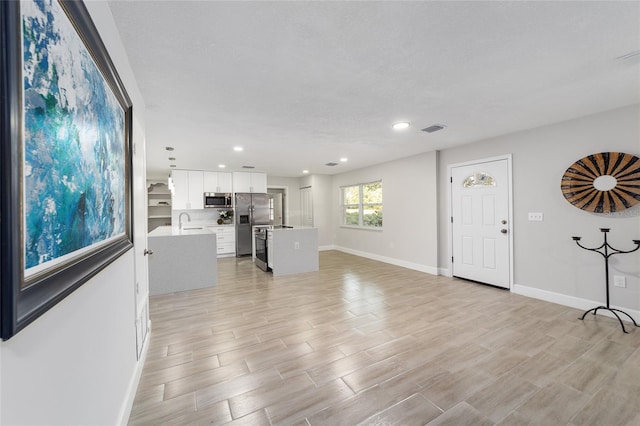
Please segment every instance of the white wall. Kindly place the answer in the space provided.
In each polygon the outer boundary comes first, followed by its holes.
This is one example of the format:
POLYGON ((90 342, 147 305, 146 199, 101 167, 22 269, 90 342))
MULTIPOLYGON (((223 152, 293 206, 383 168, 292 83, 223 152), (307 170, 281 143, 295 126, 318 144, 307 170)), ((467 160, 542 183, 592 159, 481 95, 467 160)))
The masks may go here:
MULTIPOLYGON (((135 389, 134 377, 137 369, 135 332, 134 253, 130 250, 85 284, 8 341, 0 343, 0 423, 10 425, 67 425, 71 424, 94 425, 112 425, 126 420, 127 399, 135 389)), ((134 105, 134 136, 140 138, 144 133, 144 105, 106 2, 86 2, 87 6, 116 66, 134 105)), ((145 200, 145 193, 134 193, 134 200, 145 200)), ((144 181, 144 170, 135 169, 136 178, 141 172, 144 181)), ((137 140, 138 144, 144 145, 144 140, 137 140)))
POLYGON ((318 245, 321 247, 332 245, 335 237, 332 233, 334 223, 331 207, 336 203, 336 197, 332 190, 332 176, 328 175, 312 175, 311 182, 313 197, 313 213, 314 227, 318 227, 318 245))
POLYGON ((333 210, 337 201, 332 191, 332 184, 333 178, 329 175, 310 175, 299 178, 299 189, 303 188, 312 187, 313 217, 314 227, 318 228, 318 243, 321 248, 332 246, 335 238, 333 215, 333 210))
MULTIPOLYGON (((513 153, 514 228, 514 273, 515 289, 539 297, 549 296, 553 300, 561 302, 584 301, 605 302, 604 263, 600 255, 579 249, 570 236, 583 236, 582 243, 591 247, 602 244, 602 234, 598 228, 610 227, 609 242, 615 247, 628 250, 635 247, 631 240, 640 238, 640 208, 636 207, 618 214, 610 215, 588 213, 574 207, 565 200, 560 189, 561 176, 572 163, 589 154, 610 151, 618 151, 640 156, 640 107, 637 105, 500 137, 442 151, 439 160, 439 225, 442 236, 439 241, 439 267, 449 269, 447 230, 450 225, 447 221, 448 164, 513 153), (531 222, 527 220, 527 212, 544 212, 544 222, 531 222)), ((611 304, 634 310, 640 310, 640 252, 610 258, 611 275, 626 275, 628 288, 611 287, 611 304)))
POLYGON ((2 425, 110 425, 118 423, 122 405, 136 364, 133 289, 133 252, 129 251, 106 269, 8 341, 1 343, 2 361, 2 425))
POLYGON ((268 188, 286 188, 286 215, 288 220, 287 224, 294 226, 301 224, 300 188, 300 182, 299 178, 285 177, 267 175, 267 184, 268 188))
POLYGON ((332 224, 334 244, 341 249, 385 261, 436 274, 438 254, 437 203, 437 152, 429 152, 334 176, 330 193, 332 200, 332 224), (340 187, 350 185, 369 182, 382 179, 383 189, 383 230, 377 231, 341 227, 340 194, 340 187))

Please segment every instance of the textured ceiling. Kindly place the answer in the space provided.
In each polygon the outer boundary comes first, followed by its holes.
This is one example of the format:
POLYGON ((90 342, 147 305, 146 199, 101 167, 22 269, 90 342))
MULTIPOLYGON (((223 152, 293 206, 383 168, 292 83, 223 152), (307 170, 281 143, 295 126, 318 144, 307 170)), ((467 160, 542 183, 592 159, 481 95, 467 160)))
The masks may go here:
POLYGON ((176 167, 215 170, 221 162, 232 172, 248 164, 275 176, 301 176, 303 168, 318 174, 339 173, 386 161, 565 120, 640 102, 640 55, 627 60, 615 59, 640 49, 640 2, 458 2, 315 2, 108 1, 146 104, 147 164, 149 176, 160 177, 169 174, 169 156, 176 156, 176 167), (406 120, 413 126, 403 132, 392 131, 391 123, 406 120), (445 130, 430 134, 419 130, 434 124, 446 124, 445 130), (331 168, 324 165, 346 156, 350 161, 331 168), (244 146, 244 152, 233 152, 234 145, 244 146), (176 147, 171 155, 164 146, 176 147))

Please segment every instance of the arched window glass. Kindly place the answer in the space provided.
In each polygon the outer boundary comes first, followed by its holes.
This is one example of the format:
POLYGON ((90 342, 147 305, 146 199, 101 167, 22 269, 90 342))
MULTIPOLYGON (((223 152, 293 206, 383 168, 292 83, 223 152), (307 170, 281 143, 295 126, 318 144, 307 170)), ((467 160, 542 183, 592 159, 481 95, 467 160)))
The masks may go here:
POLYGON ((493 177, 484 172, 476 172, 466 178, 463 182, 463 188, 472 188, 483 187, 496 186, 496 183, 493 177))

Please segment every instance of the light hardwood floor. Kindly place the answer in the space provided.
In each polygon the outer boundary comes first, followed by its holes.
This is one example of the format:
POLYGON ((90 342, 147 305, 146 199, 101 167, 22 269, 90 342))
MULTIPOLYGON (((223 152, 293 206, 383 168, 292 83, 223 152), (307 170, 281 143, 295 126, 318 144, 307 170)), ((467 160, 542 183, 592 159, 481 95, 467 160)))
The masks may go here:
POLYGON ((219 259, 219 284, 215 288, 151 297, 150 304, 152 331, 148 354, 130 418, 130 425, 232 424, 237 425, 394 425, 640 425, 640 328, 624 335, 616 321, 599 315, 577 320, 582 311, 516 295, 501 290, 460 280, 426 274, 330 250, 320 254, 320 272, 276 278, 257 269, 249 259, 219 259))

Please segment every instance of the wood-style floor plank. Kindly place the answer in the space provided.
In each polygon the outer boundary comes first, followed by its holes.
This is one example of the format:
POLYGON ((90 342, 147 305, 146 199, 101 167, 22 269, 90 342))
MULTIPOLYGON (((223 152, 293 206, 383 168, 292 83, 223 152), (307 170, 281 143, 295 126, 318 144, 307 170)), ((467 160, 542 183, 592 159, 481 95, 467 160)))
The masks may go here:
POLYGON ((640 425, 640 329, 630 328, 630 334, 623 334, 616 320, 600 316, 577 319, 583 312, 467 281, 431 275, 335 251, 320 252, 320 271, 277 278, 256 268, 249 258, 219 258, 217 287, 150 297, 152 328, 147 356, 129 421, 131 425, 229 424, 234 425, 492 425, 530 424, 535 425, 640 425))

